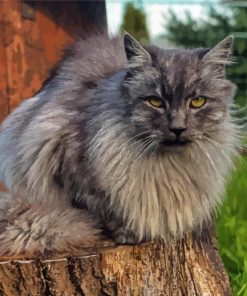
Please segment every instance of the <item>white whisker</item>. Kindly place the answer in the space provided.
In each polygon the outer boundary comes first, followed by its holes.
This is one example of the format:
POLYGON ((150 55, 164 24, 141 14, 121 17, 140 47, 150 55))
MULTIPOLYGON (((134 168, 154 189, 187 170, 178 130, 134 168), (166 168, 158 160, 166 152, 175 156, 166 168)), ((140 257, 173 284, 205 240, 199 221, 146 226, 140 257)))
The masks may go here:
POLYGON ((232 161, 229 156, 225 153, 223 149, 225 148, 219 143, 209 138, 204 135, 203 134, 203 138, 204 138, 210 142, 216 147, 217 147, 223 156, 225 156, 225 158, 230 162, 228 163, 232 164, 232 161))
POLYGON ((218 175, 218 172, 212 159, 205 147, 204 147, 202 143, 197 140, 196 141, 196 142, 201 148, 204 152, 208 160, 214 169, 216 174, 218 175))
POLYGON ((147 147, 153 142, 153 138, 147 138, 144 143, 140 151, 138 151, 137 158, 138 161, 141 157, 142 158, 145 153, 147 147))

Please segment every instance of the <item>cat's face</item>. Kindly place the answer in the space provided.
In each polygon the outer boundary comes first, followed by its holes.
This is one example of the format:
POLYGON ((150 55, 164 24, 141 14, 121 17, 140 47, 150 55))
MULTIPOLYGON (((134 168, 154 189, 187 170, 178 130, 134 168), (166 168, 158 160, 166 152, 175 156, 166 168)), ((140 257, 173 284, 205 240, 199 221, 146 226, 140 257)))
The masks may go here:
POLYGON ((220 130, 222 124, 226 119, 228 115, 228 107, 231 102, 235 90, 235 86, 229 81, 225 79, 225 74, 224 65, 227 61, 231 51, 232 45, 232 37, 227 38, 212 50, 206 49, 201 49, 184 51, 180 50, 163 50, 155 47, 147 48, 147 51, 140 47, 140 45, 133 44, 134 40, 128 40, 127 45, 127 56, 134 65, 129 69, 122 86, 122 92, 124 96, 131 114, 131 122, 133 129, 133 136, 138 140, 142 139, 147 142, 159 143, 159 146, 168 149, 176 149, 194 142, 204 137, 215 138, 220 130), (131 51, 128 53, 128 48, 131 42, 131 51), (135 54, 133 49, 138 45, 135 54))

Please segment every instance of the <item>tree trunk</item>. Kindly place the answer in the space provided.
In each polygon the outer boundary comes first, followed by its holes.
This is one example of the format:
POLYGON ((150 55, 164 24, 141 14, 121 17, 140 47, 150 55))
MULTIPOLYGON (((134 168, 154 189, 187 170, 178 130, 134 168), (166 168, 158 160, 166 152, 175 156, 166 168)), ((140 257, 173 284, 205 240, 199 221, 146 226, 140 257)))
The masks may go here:
POLYGON ((62 295, 66 296, 79 295, 91 296, 104 295, 138 296, 191 295, 215 296, 220 295, 232 295, 228 278, 225 272, 215 244, 215 238, 212 230, 204 229, 200 236, 189 234, 179 242, 172 242, 168 244, 160 243, 148 243, 137 246, 115 246, 109 242, 102 242, 102 245, 90 250, 84 250, 79 254, 66 254, 44 258, 0 258, 0 296, 25 295, 62 295))

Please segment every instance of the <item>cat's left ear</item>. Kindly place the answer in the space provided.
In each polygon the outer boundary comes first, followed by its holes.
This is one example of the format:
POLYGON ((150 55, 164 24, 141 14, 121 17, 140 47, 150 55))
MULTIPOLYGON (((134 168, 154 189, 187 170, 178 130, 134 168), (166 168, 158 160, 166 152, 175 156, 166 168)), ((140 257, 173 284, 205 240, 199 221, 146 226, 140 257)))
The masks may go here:
POLYGON ((151 61, 151 57, 150 55, 138 41, 132 36, 129 33, 125 32, 124 35, 123 39, 124 41, 124 47, 127 59, 130 63, 134 63, 134 64, 138 63, 142 63, 146 61, 151 61))
POLYGON ((207 53, 203 58, 203 62, 207 63, 208 64, 210 63, 216 65, 220 65, 225 66, 223 65, 231 64, 231 59, 233 48, 234 40, 234 36, 232 35, 230 35, 220 42, 207 53))

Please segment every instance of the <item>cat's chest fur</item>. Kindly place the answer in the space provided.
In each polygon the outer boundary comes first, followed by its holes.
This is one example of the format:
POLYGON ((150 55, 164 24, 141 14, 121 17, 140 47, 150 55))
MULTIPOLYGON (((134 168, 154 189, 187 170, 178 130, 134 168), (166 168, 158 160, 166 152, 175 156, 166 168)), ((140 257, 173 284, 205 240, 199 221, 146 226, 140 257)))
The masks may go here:
POLYGON ((168 153, 163 155, 150 157, 145 157, 141 159, 135 159, 130 151, 125 146, 125 150, 121 145, 117 145, 111 150, 115 153, 109 153, 110 146, 107 153, 100 153, 94 154, 95 171, 98 177, 99 184, 110 198, 110 205, 117 216, 122 218, 127 227, 133 231, 140 239, 146 237, 164 237, 165 239, 171 237, 181 237, 184 232, 200 224, 211 215, 213 209, 219 200, 223 191, 224 185, 224 175, 220 172, 228 170, 227 163, 223 169, 218 164, 224 165, 216 155, 212 156, 212 160, 218 168, 217 173, 213 168, 211 163, 207 158, 197 154, 197 150, 192 148, 179 154, 175 154, 168 153))

